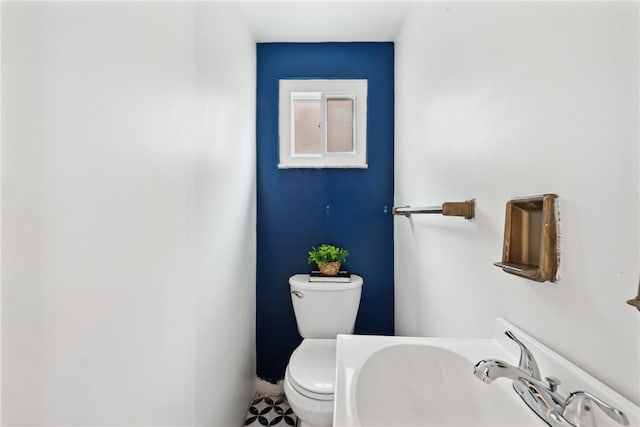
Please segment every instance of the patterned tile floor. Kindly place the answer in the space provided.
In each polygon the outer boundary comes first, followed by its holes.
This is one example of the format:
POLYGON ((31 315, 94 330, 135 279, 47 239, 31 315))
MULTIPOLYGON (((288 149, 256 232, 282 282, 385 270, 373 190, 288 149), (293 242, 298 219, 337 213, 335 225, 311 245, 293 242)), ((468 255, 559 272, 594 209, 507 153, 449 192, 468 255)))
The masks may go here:
POLYGON ((283 427, 296 425, 297 418, 290 407, 285 396, 268 396, 264 397, 258 397, 252 401, 243 426, 274 426, 283 427))

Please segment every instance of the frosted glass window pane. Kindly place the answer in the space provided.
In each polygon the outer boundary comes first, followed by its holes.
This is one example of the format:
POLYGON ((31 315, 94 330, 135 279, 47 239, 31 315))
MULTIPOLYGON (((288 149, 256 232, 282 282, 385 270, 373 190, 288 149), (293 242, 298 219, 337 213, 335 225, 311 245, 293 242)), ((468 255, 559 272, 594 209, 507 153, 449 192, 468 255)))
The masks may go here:
POLYGON ((353 99, 333 99, 329 98, 327 101, 327 152, 350 152, 354 151, 353 142, 353 99))
POLYGON ((294 155, 315 154, 321 154, 321 130, 320 126, 321 120, 321 100, 293 100, 295 118, 294 129, 294 155))

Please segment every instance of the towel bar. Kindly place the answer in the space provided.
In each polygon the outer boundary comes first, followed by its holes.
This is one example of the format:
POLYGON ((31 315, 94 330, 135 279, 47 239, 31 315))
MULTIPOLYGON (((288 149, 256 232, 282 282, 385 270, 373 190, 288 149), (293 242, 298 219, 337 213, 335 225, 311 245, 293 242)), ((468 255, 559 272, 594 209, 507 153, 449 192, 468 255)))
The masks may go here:
POLYGON ((425 207, 413 207, 409 206, 399 207, 393 207, 392 212, 395 215, 402 215, 408 217, 412 214, 441 214, 445 216, 461 216, 467 219, 474 218, 475 210, 475 199, 463 202, 444 202, 441 206, 425 207))

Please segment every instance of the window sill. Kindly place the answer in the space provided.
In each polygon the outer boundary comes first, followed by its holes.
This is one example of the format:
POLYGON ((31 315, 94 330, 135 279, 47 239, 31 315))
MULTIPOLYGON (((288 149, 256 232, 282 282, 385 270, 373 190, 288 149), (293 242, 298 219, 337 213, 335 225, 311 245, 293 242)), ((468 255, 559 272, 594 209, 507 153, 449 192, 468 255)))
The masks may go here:
POLYGON ((369 165, 365 164, 312 164, 282 164, 278 164, 278 169, 367 169, 369 165))

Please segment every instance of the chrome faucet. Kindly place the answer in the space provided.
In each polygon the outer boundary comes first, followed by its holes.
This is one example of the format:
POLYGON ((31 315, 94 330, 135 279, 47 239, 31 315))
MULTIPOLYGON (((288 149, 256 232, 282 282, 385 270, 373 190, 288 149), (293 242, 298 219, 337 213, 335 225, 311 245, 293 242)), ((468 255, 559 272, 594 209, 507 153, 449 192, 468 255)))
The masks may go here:
POLYGON ((607 415, 620 424, 628 426, 629 422, 625 414, 589 393, 582 391, 571 393, 569 397, 565 397, 558 392, 558 387, 561 383, 559 379, 552 377, 547 377, 542 380, 538 366, 533 355, 525 345, 509 330, 504 334, 520 346, 521 353, 518 368, 503 361, 495 359, 480 360, 474 367, 474 375, 484 382, 489 384, 499 378, 507 378, 513 380, 513 388, 526 404, 543 420, 552 427, 597 427, 592 407, 598 407, 607 415))

